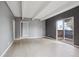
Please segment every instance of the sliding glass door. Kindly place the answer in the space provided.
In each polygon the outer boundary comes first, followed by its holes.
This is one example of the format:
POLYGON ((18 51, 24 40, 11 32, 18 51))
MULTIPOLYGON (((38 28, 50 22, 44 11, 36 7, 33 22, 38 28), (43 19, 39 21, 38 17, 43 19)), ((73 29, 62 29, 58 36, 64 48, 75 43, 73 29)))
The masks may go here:
POLYGON ((74 42, 74 17, 68 17, 70 18, 61 19, 63 20, 58 20, 56 23, 56 39, 62 41, 66 43, 73 44, 74 42))
POLYGON ((73 41, 74 37, 74 22, 73 17, 69 18, 68 18, 64 20, 64 39, 67 40, 73 41))
POLYGON ((63 26, 64 22, 63 20, 58 20, 56 26, 56 30, 57 38, 58 40, 62 40, 64 37, 64 30, 63 32, 64 26, 63 28, 64 24, 63 26))

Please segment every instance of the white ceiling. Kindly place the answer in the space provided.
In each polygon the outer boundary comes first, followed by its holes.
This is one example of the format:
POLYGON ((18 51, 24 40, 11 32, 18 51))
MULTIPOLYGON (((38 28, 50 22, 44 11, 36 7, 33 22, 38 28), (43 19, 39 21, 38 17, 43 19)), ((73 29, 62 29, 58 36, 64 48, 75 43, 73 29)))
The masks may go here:
POLYGON ((78 1, 74 2, 76 1, 70 2, 72 1, 21 1, 23 2, 17 1, 7 1, 7 3, 15 17, 29 18, 36 19, 44 20, 48 18, 56 15, 63 12, 68 10, 74 7, 79 5, 79 2, 78 1))
POLYGON ((33 2, 27 1, 28 2, 25 1, 23 2, 22 3, 22 17, 32 18, 38 14, 46 5, 48 5, 49 2, 37 1, 38 2, 31 1, 33 2))
MULTIPOLYGON (((79 6, 79 1, 77 2, 73 1, 71 2, 67 2, 59 7, 53 11, 49 12, 50 13, 41 18, 41 20, 44 20, 51 17, 61 13, 71 9, 77 6, 79 6)), ((53 8, 53 7, 52 6, 52 8, 53 8)))
POLYGON ((19 17, 23 16, 22 15, 21 13, 23 12, 20 10, 22 10, 21 6, 21 2, 19 1, 20 2, 16 1, 7 1, 7 3, 9 7, 14 15, 14 16, 19 17))

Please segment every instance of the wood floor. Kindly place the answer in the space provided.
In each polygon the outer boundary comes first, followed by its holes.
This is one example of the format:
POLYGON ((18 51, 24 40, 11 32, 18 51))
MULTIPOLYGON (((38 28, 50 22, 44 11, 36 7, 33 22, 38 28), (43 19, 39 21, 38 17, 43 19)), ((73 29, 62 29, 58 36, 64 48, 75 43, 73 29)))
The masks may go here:
POLYGON ((41 38, 39 39, 23 39, 14 41, 14 43, 13 44, 4 56, 5 57, 79 57, 79 48, 77 48, 71 45, 57 41, 53 39, 49 40, 51 39, 41 38))

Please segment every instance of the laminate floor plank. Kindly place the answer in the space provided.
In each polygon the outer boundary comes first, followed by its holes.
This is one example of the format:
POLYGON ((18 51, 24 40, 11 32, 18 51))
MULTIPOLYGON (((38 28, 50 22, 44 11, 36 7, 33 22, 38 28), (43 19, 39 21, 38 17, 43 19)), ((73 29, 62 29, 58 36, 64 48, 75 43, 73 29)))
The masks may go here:
POLYGON ((77 48, 71 45, 58 41, 57 41, 53 39, 49 40, 51 39, 41 38, 39 39, 27 39, 15 40, 13 44, 10 48, 6 53, 4 56, 5 57, 79 57, 79 48, 77 48))

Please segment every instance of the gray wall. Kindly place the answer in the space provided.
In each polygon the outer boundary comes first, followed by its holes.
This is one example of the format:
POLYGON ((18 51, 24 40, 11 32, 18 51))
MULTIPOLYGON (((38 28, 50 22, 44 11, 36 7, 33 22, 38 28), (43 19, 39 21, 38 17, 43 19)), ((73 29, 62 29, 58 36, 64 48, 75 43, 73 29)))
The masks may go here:
POLYGON ((21 18, 16 18, 15 21, 15 38, 20 38, 20 24, 21 18))
POLYGON ((47 37, 51 37, 56 39, 56 20, 51 19, 47 19, 46 22, 46 35, 47 37))
POLYGON ((56 38, 56 21, 66 18, 71 17, 73 16, 74 18, 74 43, 75 45, 79 45, 79 6, 76 7, 65 12, 57 15, 46 20, 46 36, 47 36, 51 37, 56 38))
POLYGON ((12 22, 13 18, 14 19, 12 14, 6 3, 2 1, 1 3, 0 1, 0 56, 5 50, 13 40, 13 30, 12 25, 13 27, 12 22))
POLYGON ((22 37, 29 37, 36 38, 40 38, 45 36, 45 21, 41 21, 37 19, 38 20, 28 21, 24 21, 23 26, 22 37))

